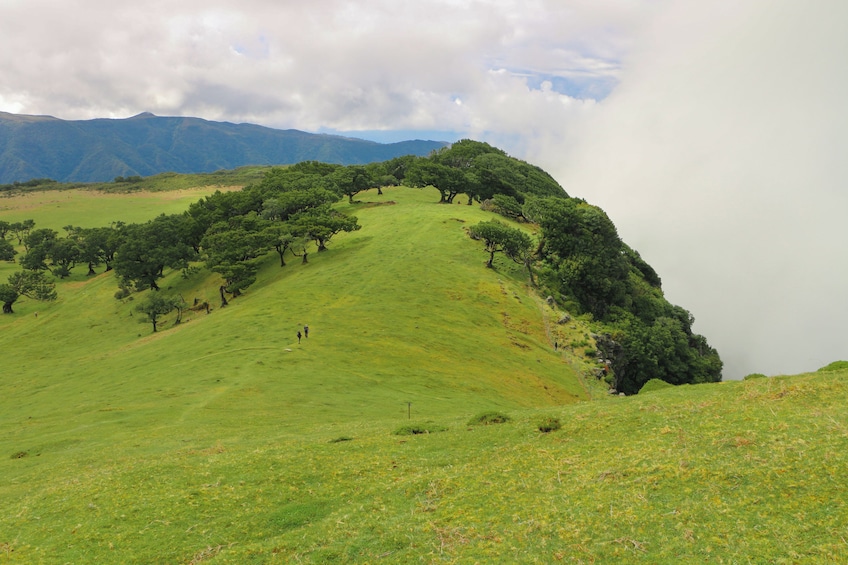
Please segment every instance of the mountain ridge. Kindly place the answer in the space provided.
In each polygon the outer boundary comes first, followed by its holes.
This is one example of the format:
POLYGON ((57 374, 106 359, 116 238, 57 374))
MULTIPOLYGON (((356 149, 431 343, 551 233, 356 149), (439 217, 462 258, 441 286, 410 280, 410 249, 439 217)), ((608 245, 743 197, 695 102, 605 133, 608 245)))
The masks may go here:
POLYGON ((98 118, 90 120, 66 120, 45 115, 28 115, 0 112, 0 184, 26 181, 37 178, 48 178, 63 182, 106 182, 118 176, 148 176, 164 172, 199 173, 251 165, 284 165, 310 160, 349 165, 381 161, 408 154, 424 155, 445 146, 446 142, 426 140, 411 140, 388 144, 337 135, 311 133, 293 129, 282 130, 249 123, 218 122, 192 117, 177 116, 163 117, 146 111, 126 119, 98 118))

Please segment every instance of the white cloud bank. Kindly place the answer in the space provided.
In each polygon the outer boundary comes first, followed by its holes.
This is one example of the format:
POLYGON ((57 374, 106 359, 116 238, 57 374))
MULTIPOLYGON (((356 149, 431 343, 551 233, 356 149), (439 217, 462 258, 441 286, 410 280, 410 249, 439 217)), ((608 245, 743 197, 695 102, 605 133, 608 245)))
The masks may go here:
POLYGON ((698 2, 594 0, 240 0, 116 2, 109 0, 0 0, 0 110, 65 118, 126 117, 143 111, 317 131, 439 131, 486 140, 553 172, 570 193, 604 207, 621 233, 661 274, 669 299, 692 311, 700 330, 726 359, 726 376, 808 370, 848 355, 845 245, 848 205, 846 52, 847 4, 839 0, 762 0, 698 2))
POLYGON ((726 361, 725 377, 738 378, 750 372, 777 374, 814 370, 836 359, 848 359, 848 123, 847 4, 839 2, 769 2, 723 2, 672 4, 654 21, 633 53, 618 87, 580 133, 580 146, 560 167, 546 157, 568 189, 603 207, 615 221, 622 236, 660 272, 668 298, 694 312, 697 330, 707 336, 726 361))
POLYGON ((557 105, 578 93, 603 94, 615 83, 620 60, 635 22, 643 18, 636 2, 626 6, 612 0, 367 0, 360 2, 337 0, 152 1, 137 3, 90 0, 57 3, 50 0, 0 0, 0 88, 0 109, 31 113, 47 113, 68 119, 128 116, 145 110, 162 115, 188 115, 310 130, 447 130, 471 134, 503 130, 502 118, 534 120, 540 111, 567 116, 557 105), (540 85, 545 80, 555 87, 544 92, 540 85))

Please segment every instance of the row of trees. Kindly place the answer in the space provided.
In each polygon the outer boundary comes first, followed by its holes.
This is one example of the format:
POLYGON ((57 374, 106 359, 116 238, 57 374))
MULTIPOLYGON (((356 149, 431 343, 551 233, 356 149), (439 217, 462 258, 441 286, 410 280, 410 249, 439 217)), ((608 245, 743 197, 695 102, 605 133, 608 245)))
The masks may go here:
POLYGON ((222 304, 241 293, 255 281, 260 262, 267 253, 275 251, 284 267, 287 252, 307 262, 309 246, 314 243, 319 252, 326 250, 328 242, 339 232, 360 229, 357 219, 335 210, 332 205, 345 196, 351 198, 362 190, 377 187, 386 170, 375 166, 347 167, 308 162, 284 169, 272 169, 259 184, 237 192, 218 192, 191 205, 185 213, 159 216, 147 222, 134 224, 115 223, 108 227, 88 228, 65 226, 63 234, 48 228, 37 228, 33 219, 15 223, 0 221, 0 259, 10 261, 17 259, 23 271, 14 281, 0 287, 0 296, 4 301, 4 312, 11 313, 14 301, 21 296, 48 298, 56 294, 40 290, 40 283, 51 284, 48 275, 65 279, 80 265, 86 266, 88 275, 94 275, 99 265, 117 274, 122 296, 145 289, 159 290, 158 282, 168 269, 183 270, 201 263, 224 279, 220 289, 222 304))
POLYGON ((538 226, 539 240, 535 242, 522 230, 497 221, 482 222, 468 229, 470 237, 482 240, 489 255, 487 266, 492 267, 495 254, 500 253, 526 267, 534 287, 533 264, 537 264, 544 285, 549 292, 560 297, 569 310, 592 315, 603 335, 598 335, 597 344, 605 358, 611 360, 614 388, 629 395, 635 393, 652 377, 674 384, 721 381, 722 362, 717 352, 703 336, 693 333, 694 317, 683 308, 670 304, 663 296, 660 277, 636 252, 620 240, 614 225, 601 209, 565 195, 558 198, 537 198, 527 194, 523 206, 509 196, 494 197, 490 208, 508 218, 534 222, 538 226))
MULTIPOLYGON (((38 300, 51 300, 56 299, 55 284, 42 273, 35 269, 11 273, 6 283, 0 284, 0 300, 3 304, 2 309, 3 314, 13 314, 13 304, 22 296, 38 300)), ((15 239, 18 246, 23 245, 28 250, 34 243, 39 234, 32 235, 35 229, 35 222, 31 218, 20 222, 14 222, 0 221, 0 260, 13 261, 18 253, 14 243, 15 239)))
POLYGON ((425 158, 402 158, 400 172, 396 165, 392 170, 392 174, 402 174, 399 178, 406 186, 417 187, 433 186, 439 191, 441 203, 453 203, 458 194, 465 194, 469 205, 475 201, 482 202, 498 195, 507 195, 522 203, 526 196, 552 197, 566 196, 562 187, 548 174, 539 168, 509 156, 503 151, 485 143, 465 139, 437 151, 425 158))

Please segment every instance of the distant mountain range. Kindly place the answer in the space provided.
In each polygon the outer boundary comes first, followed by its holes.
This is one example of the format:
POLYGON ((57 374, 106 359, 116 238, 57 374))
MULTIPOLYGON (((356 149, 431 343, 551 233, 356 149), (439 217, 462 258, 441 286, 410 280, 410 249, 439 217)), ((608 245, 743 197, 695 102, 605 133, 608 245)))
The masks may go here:
POLYGON ((343 164, 358 164, 386 160, 406 154, 425 155, 448 144, 444 142, 417 140, 386 144, 334 135, 314 134, 296 130, 281 130, 250 124, 237 124, 186 117, 159 117, 146 112, 126 119, 63 120, 48 116, 20 115, 0 112, 0 185, 37 178, 48 178, 62 182, 105 182, 120 176, 147 176, 164 172, 196 173, 235 168, 243 165, 288 164, 309 160, 343 164))

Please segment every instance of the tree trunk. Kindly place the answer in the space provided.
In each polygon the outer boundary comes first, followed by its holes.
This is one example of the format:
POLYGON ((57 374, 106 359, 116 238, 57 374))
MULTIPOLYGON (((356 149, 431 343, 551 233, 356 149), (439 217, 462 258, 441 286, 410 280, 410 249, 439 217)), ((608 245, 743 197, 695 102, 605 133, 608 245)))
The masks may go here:
POLYGON ((280 259, 280 266, 282 267, 286 266, 284 259, 284 257, 285 249, 280 246, 275 246, 275 248, 279 255, 280 259))
POLYGON ((317 251, 319 252, 326 251, 327 249, 325 245, 325 240, 323 239, 318 239, 317 242, 318 242, 318 246, 317 251))
POLYGON ((308 263, 307 256, 308 258, 308 254, 305 249, 302 256, 302 264, 306 264, 308 263))
POLYGON ((156 333, 157 331, 157 320, 155 317, 151 319, 151 320, 153 328, 153 332, 156 333))
POLYGON ((531 264, 529 259, 525 259, 525 266, 527 269, 532 287, 535 288, 537 287, 532 268, 531 264))
POLYGON ((227 306, 229 304, 228 303, 225 296, 225 285, 224 287, 223 285, 219 287, 219 290, 221 298, 221 306, 222 308, 227 306))
POLYGON ((541 258, 543 253, 545 244, 545 240, 544 238, 540 238, 537 248, 534 255, 537 257, 541 258))
POLYGON ((2 310, 4 314, 12 314, 13 312, 12 308, 13 302, 4 302, 3 309, 4 310, 2 310))
POLYGON ((487 269, 488 268, 493 268, 493 262, 495 254, 495 251, 490 251, 490 256, 486 264, 487 269))
POLYGON ((377 189, 377 195, 383 195, 383 193, 381 189, 382 188, 378 186, 377 189))
POLYGON ((92 263, 88 263, 88 271, 87 276, 93 276, 97 273, 94 270, 93 265, 92 263))

